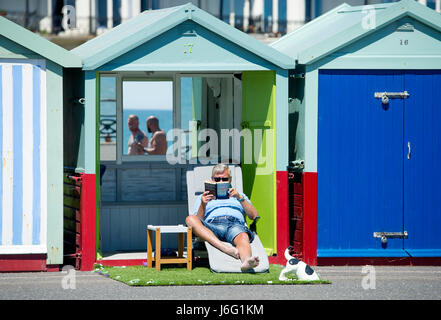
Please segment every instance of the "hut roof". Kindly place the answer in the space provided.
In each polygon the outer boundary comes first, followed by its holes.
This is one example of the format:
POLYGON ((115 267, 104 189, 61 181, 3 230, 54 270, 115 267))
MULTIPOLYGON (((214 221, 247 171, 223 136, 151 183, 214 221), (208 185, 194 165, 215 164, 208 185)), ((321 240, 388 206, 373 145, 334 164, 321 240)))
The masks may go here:
POLYGON ((270 47, 202 10, 190 3, 189 4, 158 10, 148 10, 143 12, 130 20, 91 40, 72 50, 72 52, 83 58, 83 70, 93 70, 145 43, 157 37, 176 26, 186 21, 190 20, 200 25, 233 43, 266 60, 284 69, 289 69, 295 67, 295 61, 291 58, 280 52, 270 47))
POLYGON ((441 31, 441 15, 435 11, 413 0, 404 0, 397 2, 366 6, 351 6, 345 3, 341 5, 270 44, 270 46, 295 59, 298 64, 310 64, 372 33, 377 31, 383 27, 406 16, 411 17, 437 30, 441 31), (369 18, 369 14, 375 14, 369 18))
POLYGON ((9 40, 16 43, 41 56, 56 63, 61 66, 67 68, 81 68, 82 64, 80 58, 67 50, 34 33, 11 21, 5 18, 0 16, 0 35, 9 40))

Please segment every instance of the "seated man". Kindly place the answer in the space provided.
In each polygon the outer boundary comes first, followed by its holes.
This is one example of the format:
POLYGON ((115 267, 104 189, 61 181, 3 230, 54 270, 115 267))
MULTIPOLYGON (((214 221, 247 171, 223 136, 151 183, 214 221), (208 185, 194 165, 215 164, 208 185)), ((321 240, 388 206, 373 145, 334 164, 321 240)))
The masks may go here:
MULTIPOLYGON (((257 267, 260 259, 256 256, 251 256, 251 248, 250 243, 254 240, 254 235, 245 224, 244 213, 253 221, 258 215, 257 211, 253 206, 246 195, 237 191, 233 188, 229 188, 229 199, 213 199, 213 195, 206 191, 197 198, 195 202, 194 212, 186 218, 187 225, 192 228, 194 233, 203 240, 227 254, 242 261, 241 270, 244 271, 257 267), (233 247, 226 245, 223 241, 231 243, 233 247)), ((216 182, 223 181, 231 181, 228 165, 222 164, 218 164, 213 168, 212 175, 212 180, 216 182)))

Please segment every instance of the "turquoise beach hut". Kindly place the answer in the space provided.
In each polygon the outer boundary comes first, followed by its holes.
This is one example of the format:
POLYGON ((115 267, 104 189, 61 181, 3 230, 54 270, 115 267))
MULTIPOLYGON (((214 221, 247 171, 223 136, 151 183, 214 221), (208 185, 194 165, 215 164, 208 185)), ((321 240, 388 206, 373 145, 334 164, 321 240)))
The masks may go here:
POLYGON ((69 73, 71 69, 82 67, 81 60, 70 52, 0 16, 0 151, 2 164, 0 168, 0 271, 37 271, 58 270, 63 261, 63 112, 64 105, 75 102, 63 100, 66 88, 63 75, 69 73))
MULTIPOLYGON (((223 22, 191 4, 166 9, 146 11, 128 21, 72 50, 83 62, 85 98, 84 120, 78 119, 80 131, 75 135, 80 137, 78 156, 71 164, 77 173, 82 173, 82 192, 89 196, 83 215, 87 217, 88 238, 86 268, 91 268, 95 261, 110 264, 140 263, 146 259, 146 228, 148 224, 182 224, 192 208, 188 208, 185 175, 187 168, 208 161, 215 164, 219 160, 242 164, 244 190, 260 213, 258 231, 269 256, 278 257, 287 246, 288 192, 288 69, 296 67, 294 60, 223 22), (167 154, 137 153, 130 149, 128 122, 135 115, 141 131, 150 138, 145 119, 153 115, 158 119, 160 128, 169 133, 172 128, 181 130, 181 136, 168 136, 167 154), (230 145, 219 142, 224 129, 235 130, 243 135, 244 142, 232 139, 230 145), (227 150, 221 150, 222 145, 228 145, 227 150)), ((164 239, 164 246, 172 248, 178 243, 171 235, 164 239)))
POLYGON ((297 66, 290 73, 290 161, 304 160, 304 169, 299 172, 303 186, 303 206, 302 235, 298 240, 303 242, 303 257, 311 264, 394 262, 423 263, 439 261, 441 254, 441 212, 438 203, 441 187, 440 91, 441 75, 441 15, 414 0, 404 0, 394 3, 355 7, 343 4, 270 45, 296 60, 297 66))

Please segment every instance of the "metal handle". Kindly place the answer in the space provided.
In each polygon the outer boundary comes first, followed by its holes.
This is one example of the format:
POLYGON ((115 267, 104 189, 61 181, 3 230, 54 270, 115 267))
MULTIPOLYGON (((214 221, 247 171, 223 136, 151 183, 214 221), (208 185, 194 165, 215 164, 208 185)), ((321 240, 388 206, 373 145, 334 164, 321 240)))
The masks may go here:
POLYGON ((408 144, 408 150, 407 159, 410 160, 411 154, 411 146, 409 141, 408 144))
POLYGON ((373 236, 375 237, 373 238, 380 238, 382 243, 385 244, 386 244, 388 239, 391 238, 407 239, 408 237, 408 232, 406 231, 402 232, 374 232, 373 236))
POLYGON ((410 94, 406 91, 402 92, 376 92, 374 93, 374 97, 377 99, 381 99, 383 104, 387 104, 389 103, 389 99, 405 99, 409 98, 410 94))

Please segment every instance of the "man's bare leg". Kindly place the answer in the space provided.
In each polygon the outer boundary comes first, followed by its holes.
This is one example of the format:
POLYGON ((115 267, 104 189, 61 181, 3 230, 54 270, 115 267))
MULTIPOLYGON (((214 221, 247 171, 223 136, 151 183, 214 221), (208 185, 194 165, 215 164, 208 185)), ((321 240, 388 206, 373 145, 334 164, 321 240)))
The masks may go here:
POLYGON ((242 263, 241 268, 242 271, 244 271, 252 269, 258 266, 259 264, 259 260, 258 256, 251 256, 251 247, 249 241, 249 237, 247 233, 243 232, 241 233, 235 237, 234 241, 235 245, 239 252, 239 257, 242 263))
POLYGON ((204 226, 198 216, 190 215, 186 219, 187 226, 192 227, 192 232, 203 240, 206 241, 223 252, 239 260, 239 252, 237 248, 232 246, 227 245, 218 239, 214 233, 209 229, 204 226))

